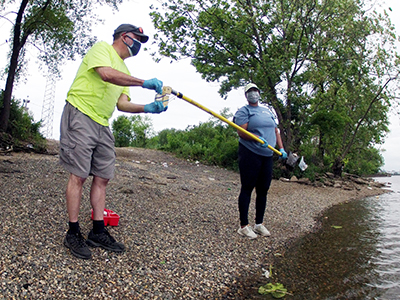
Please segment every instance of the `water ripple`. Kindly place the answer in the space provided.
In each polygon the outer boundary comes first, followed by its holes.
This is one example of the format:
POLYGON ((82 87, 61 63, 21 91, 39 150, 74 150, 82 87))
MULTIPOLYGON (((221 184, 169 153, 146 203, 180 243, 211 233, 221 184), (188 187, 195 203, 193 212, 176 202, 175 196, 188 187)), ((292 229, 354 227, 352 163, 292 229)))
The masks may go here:
MULTIPOLYGON (((361 201, 354 201, 347 204, 334 207, 326 213, 321 231, 307 236, 296 243, 285 255, 288 259, 283 258, 275 264, 279 277, 295 295, 294 299, 361 299, 382 300, 400 299, 400 176, 390 177, 391 187, 395 192, 365 199, 361 201), (341 224, 343 229, 337 230, 331 228, 335 224, 341 224)), ((388 180, 388 178, 378 178, 377 181, 382 180, 388 180)))

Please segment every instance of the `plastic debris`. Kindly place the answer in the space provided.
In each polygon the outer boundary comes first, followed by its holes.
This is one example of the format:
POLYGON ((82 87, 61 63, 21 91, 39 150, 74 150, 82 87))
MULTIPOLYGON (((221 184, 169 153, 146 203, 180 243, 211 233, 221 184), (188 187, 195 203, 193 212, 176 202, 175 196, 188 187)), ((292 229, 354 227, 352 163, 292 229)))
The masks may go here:
POLYGON ((299 163, 299 168, 303 171, 305 171, 307 168, 309 166, 305 163, 304 158, 302 155, 300 162, 299 163))
POLYGON ((270 271, 263 268, 262 267, 263 275, 264 276, 267 278, 271 277, 270 276, 270 271))

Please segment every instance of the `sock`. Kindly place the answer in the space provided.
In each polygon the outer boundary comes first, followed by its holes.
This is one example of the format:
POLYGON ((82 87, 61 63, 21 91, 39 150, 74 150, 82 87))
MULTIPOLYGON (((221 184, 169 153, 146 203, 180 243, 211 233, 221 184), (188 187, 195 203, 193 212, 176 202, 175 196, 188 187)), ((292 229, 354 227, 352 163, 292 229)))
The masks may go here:
POLYGON ((98 234, 103 232, 105 227, 104 224, 104 220, 93 220, 93 232, 94 234, 98 234))
POLYGON ((73 234, 75 234, 79 232, 80 231, 79 222, 69 222, 69 228, 68 233, 73 234))

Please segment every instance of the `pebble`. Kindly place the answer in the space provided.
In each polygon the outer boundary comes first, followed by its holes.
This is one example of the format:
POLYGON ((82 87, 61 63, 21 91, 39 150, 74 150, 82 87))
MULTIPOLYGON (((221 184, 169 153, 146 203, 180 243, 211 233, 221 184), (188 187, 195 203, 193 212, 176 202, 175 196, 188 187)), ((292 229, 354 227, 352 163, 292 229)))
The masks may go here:
MULTIPOLYGON (((63 243, 68 223, 64 197, 68 174, 59 166, 57 156, 15 153, 11 156, 0 157, 0 299, 249 299, 258 296, 254 278, 262 278, 269 266, 269 257, 282 252, 291 240, 315 229, 315 218, 328 207, 346 201, 383 193, 377 188, 347 191, 331 187, 316 187, 273 180, 270 190, 265 218, 265 224, 272 234, 269 238, 259 237, 255 240, 249 240, 238 235, 236 231, 239 225, 237 202, 240 186, 238 173, 177 158, 167 153, 152 150, 117 148, 116 177, 108 184, 106 206, 120 215, 119 227, 108 227, 112 235, 126 245, 127 251, 121 254, 112 253, 98 248, 92 249, 92 260, 83 260, 73 257, 63 243), (142 167, 146 161, 156 162, 142 167)), ((81 207, 80 222, 82 233, 86 236, 91 228, 90 179, 85 183, 81 207)), ((249 220, 254 218, 254 199, 252 199, 249 220)))

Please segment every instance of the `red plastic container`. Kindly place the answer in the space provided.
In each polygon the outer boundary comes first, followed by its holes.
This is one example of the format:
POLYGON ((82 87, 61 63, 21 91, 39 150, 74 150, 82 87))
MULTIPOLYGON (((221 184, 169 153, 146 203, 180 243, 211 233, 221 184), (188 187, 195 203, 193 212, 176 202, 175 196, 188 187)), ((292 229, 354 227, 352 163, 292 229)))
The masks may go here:
MULTIPOLYGON (((106 226, 110 225, 111 226, 118 226, 120 216, 112 210, 106 209, 104 211, 104 225, 106 226)), ((91 218, 93 221, 93 210, 91 210, 91 218)))

